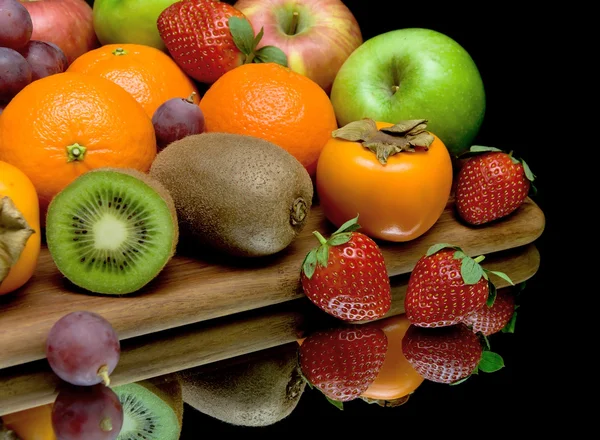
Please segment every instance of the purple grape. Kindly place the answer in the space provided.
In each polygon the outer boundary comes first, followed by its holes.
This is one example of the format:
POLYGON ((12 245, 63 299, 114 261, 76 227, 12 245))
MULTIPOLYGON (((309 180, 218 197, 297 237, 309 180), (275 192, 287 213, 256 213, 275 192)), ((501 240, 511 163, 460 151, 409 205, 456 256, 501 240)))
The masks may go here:
POLYGON ((51 420, 54 432, 59 440, 115 440, 121 431, 124 416, 122 406, 116 393, 106 386, 101 384, 89 387, 79 387, 71 386, 62 388, 54 402, 51 415, 51 420))
POLYGON ((33 23, 29 11, 17 0, 0 0, 0 46, 17 50, 23 48, 29 41, 31 37, 33 29, 33 23))
POLYGON ((55 74, 66 71, 67 66, 64 60, 66 59, 64 53, 56 45, 52 45, 47 42, 35 40, 31 40, 20 52, 30 65, 32 72, 32 81, 55 74))
POLYGON ((55 43, 48 41, 44 42, 55 48, 58 52, 60 56, 63 67, 64 65, 64 70, 68 69, 69 64, 68 59, 66 55, 62 49, 57 45, 55 43))
POLYGON ((0 102, 7 103, 19 92, 32 81, 32 71, 30 66, 24 57, 18 52, 12 49, 4 47, 0 47, 0 102))
POLYGON ((154 113, 152 119, 155 131, 158 149, 161 150, 169 144, 190 135, 204 132, 205 122, 203 113, 198 104, 194 103, 195 91, 187 99, 179 98, 173 98, 168 100, 158 107, 154 113))
POLYGON ((61 379, 73 385, 90 386, 103 382, 108 386, 110 382, 109 376, 113 371, 120 359, 120 343, 117 335, 109 322, 98 314, 84 311, 77 311, 65 315, 54 324, 48 335, 46 345, 46 355, 51 368, 61 379))

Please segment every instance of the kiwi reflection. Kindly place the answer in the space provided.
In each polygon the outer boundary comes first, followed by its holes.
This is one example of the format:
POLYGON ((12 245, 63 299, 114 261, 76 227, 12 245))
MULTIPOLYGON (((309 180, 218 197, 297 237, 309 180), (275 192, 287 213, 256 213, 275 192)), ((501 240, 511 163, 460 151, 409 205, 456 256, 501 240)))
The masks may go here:
POLYGON ((204 414, 233 425, 251 427, 262 427, 274 424, 290 415, 297 405, 305 389, 306 384, 300 373, 297 360, 297 345, 294 343, 261 351, 253 356, 245 356, 231 360, 180 372, 184 401, 191 407, 204 414))

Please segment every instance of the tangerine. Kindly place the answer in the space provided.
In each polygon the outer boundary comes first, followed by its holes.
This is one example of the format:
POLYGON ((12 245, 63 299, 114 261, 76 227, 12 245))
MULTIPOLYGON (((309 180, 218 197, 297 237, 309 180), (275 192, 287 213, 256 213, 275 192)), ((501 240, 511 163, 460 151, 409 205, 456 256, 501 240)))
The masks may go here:
POLYGON ((227 72, 211 85, 202 98, 200 106, 205 118, 205 132, 225 132, 253 136, 270 141, 289 152, 306 168, 310 175, 314 177, 319 154, 337 127, 335 112, 327 94, 317 83, 307 77, 277 63, 258 63, 239 66, 227 72))
POLYGON ((187 98, 194 92, 198 95, 198 91, 194 83, 184 72, 171 57, 162 51, 153 47, 139 44, 108 44, 87 52, 79 57, 68 67, 67 71, 101 76, 110 80, 124 88, 143 106, 150 118, 159 106, 171 98, 187 98))
POLYGON ((30 83, 11 100, 0 117, 0 159, 15 166, 28 176, 39 194, 41 222, 45 225, 45 216, 48 205, 52 198, 78 176, 92 169, 105 166, 133 168, 146 173, 157 153, 156 141, 152 122, 140 104, 124 89, 103 77, 71 72, 66 72, 49 76, 30 83))

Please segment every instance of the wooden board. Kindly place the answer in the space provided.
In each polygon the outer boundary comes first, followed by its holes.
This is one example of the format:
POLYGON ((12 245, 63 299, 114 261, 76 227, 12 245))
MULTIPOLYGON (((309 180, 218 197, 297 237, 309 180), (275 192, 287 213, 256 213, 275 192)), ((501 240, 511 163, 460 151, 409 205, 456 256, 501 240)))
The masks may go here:
MULTIPOLYGON (((311 210, 309 223, 301 234, 283 251, 276 255, 256 260, 219 260, 213 256, 177 255, 151 283, 137 293, 121 297, 115 297, 85 294, 68 283, 57 270, 47 250, 43 249, 37 270, 30 282, 14 295, 0 297, 0 369, 43 358, 46 335, 54 322, 67 313, 78 310, 86 310, 99 313, 111 322, 122 340, 159 331, 292 300, 303 296, 299 282, 299 273, 302 260, 308 251, 318 243, 311 231, 319 230, 326 235, 334 231, 317 205, 311 210)), ((542 234, 545 224, 544 213, 530 198, 510 216, 485 226, 470 227, 457 220, 451 200, 436 224, 424 236, 406 243, 380 242, 389 276, 409 273, 431 244, 446 242, 461 246, 467 254, 474 256, 522 246, 533 242, 542 234)))
MULTIPOLYGON (((134 338, 123 341, 120 361, 112 376, 112 384, 117 385, 134 382, 224 360, 292 342, 316 329, 337 324, 336 320, 323 313, 304 297, 289 302, 134 338)), ((0 371, 0 415, 52 402, 61 383, 53 373, 44 359, 0 371)), ((540 256, 534 244, 487 255, 485 262, 488 269, 506 272, 516 283, 525 281, 533 276, 539 268, 540 256)), ((386 317, 404 313, 404 300, 409 274, 392 276, 392 306, 386 317)), ((508 283, 492 274, 491 279, 498 288, 505 288, 508 283)))

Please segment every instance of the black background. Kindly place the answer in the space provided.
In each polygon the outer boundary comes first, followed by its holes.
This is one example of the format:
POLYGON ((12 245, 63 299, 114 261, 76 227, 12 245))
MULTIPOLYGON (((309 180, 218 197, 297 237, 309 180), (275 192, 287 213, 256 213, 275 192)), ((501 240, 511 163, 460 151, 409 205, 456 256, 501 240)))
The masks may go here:
MULTIPOLYGON (((551 275, 550 235, 558 231, 550 199, 550 183, 556 177, 550 174, 547 145, 541 135, 546 129, 540 119, 545 95, 550 92, 543 85, 547 73, 541 59, 545 46, 550 44, 537 12, 526 13, 514 5, 483 7, 480 3, 467 7, 451 7, 444 10, 427 2, 418 3, 372 0, 349 0, 344 2, 357 18, 365 40, 390 30, 409 27, 422 27, 437 30, 453 38, 467 50, 480 70, 486 90, 487 109, 483 125, 474 143, 512 150, 527 161, 537 178, 536 185, 538 192, 534 199, 546 214, 546 229, 536 243, 541 255, 541 265, 536 275, 526 283, 526 289, 521 296, 516 330, 515 334, 497 334, 490 337, 492 348, 503 357, 506 365, 502 370, 491 374, 482 373, 455 387, 425 382, 405 405, 395 408, 382 408, 359 401, 346 403, 344 411, 335 410, 317 391, 307 390, 293 413, 283 421, 266 428, 244 428, 227 425, 186 407, 182 440, 195 439, 204 433, 243 435, 256 434, 273 438, 281 436, 336 435, 365 435, 370 432, 400 438, 404 435, 418 435, 429 438, 435 435, 479 437, 490 435, 513 435, 525 428, 542 429, 550 421, 545 409, 556 404, 558 396, 550 397, 554 387, 547 382, 545 368, 556 369, 555 363, 561 364, 560 355, 546 350, 540 328, 551 305, 547 299, 550 291, 559 289, 551 275)), ((562 373, 551 381, 561 383, 562 373)), ((556 393, 568 387, 558 385, 556 393)))

